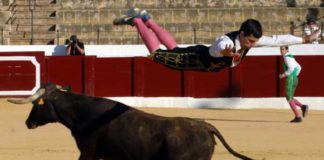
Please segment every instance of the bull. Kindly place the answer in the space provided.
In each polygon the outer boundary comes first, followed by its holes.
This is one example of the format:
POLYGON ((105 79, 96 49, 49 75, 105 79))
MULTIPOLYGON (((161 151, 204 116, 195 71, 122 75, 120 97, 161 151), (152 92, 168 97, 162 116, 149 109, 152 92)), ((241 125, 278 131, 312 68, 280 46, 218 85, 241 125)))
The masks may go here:
POLYGON ((43 86, 33 95, 26 98, 8 99, 9 102, 17 104, 33 103, 32 109, 26 121, 27 128, 32 129, 53 122, 58 122, 66 126, 70 130, 80 152, 79 160, 96 160, 100 159, 115 160, 211 160, 216 142, 214 136, 218 137, 228 151, 236 157, 246 160, 252 159, 235 151, 230 147, 221 134, 215 127, 210 124, 203 121, 182 117, 169 118, 147 113, 131 107, 119 102, 103 98, 87 96, 70 92, 59 86, 54 84, 48 83, 43 86))

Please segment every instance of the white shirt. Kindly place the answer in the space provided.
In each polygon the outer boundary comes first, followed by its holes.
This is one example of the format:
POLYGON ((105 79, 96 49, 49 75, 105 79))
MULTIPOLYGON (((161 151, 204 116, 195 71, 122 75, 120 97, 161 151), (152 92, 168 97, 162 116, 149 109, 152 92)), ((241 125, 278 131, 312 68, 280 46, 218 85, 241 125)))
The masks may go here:
MULTIPOLYGON (((292 35, 287 34, 289 35, 273 35, 272 37, 268 36, 262 36, 256 43, 255 47, 270 46, 279 46, 286 45, 301 44, 303 43, 303 39, 301 37, 297 37, 292 35)), ((226 46, 230 46, 232 50, 233 49, 235 48, 236 50, 237 51, 241 49, 240 40, 239 42, 239 37, 238 35, 235 39, 235 45, 233 42, 228 36, 224 35, 220 37, 216 39, 216 40, 211 46, 209 49, 209 52, 212 57, 222 57, 222 54, 221 56, 220 52, 225 49, 226 46)))
POLYGON ((292 74, 295 69, 297 70, 296 75, 297 76, 298 76, 301 70, 301 66, 300 65, 295 59, 296 58, 290 57, 287 55, 292 55, 289 51, 284 57, 284 63, 285 63, 287 67, 287 71, 286 69, 284 73, 286 77, 287 76, 288 76, 292 74))
MULTIPOLYGON (((315 25, 310 26, 308 25, 304 28, 304 32, 306 36, 308 36, 315 32, 316 31, 321 29, 317 26, 315 25)), ((314 44, 319 44, 320 36, 318 39, 312 42, 314 44)))

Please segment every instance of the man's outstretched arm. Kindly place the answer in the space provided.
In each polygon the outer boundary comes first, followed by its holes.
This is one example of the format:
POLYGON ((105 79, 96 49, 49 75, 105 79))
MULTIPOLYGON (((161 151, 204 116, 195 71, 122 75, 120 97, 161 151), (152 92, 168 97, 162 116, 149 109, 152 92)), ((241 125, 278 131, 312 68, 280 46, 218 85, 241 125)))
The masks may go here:
POLYGON ((256 44, 256 47, 265 46, 275 46, 290 45, 308 43, 310 43, 316 40, 320 35, 321 31, 320 30, 316 32, 315 32, 312 34, 307 36, 301 37, 294 36, 289 34, 285 35, 274 35, 270 37, 271 36, 262 36, 256 44))

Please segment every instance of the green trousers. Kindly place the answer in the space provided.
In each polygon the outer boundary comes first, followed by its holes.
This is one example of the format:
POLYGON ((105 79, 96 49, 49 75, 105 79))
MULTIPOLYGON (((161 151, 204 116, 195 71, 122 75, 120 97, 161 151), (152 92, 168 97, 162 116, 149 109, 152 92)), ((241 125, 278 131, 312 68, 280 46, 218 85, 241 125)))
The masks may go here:
POLYGON ((298 77, 296 76, 291 76, 293 75, 286 77, 286 98, 288 101, 293 99, 294 97, 295 91, 298 85, 298 77))

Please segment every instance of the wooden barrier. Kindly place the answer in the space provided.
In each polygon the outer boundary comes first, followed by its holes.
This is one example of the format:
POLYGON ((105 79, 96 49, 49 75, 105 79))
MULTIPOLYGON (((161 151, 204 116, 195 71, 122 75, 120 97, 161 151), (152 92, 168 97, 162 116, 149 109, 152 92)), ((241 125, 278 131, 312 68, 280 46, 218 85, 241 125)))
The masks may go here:
POLYGON ((85 70, 88 70, 87 73, 92 73, 92 77, 87 77, 85 80, 85 86, 90 89, 92 88, 93 92, 88 94, 99 96, 107 97, 118 96, 133 96, 133 62, 132 58, 95 58, 93 64, 85 63, 85 70))
POLYGON ((235 84, 238 84, 239 93, 240 97, 278 97, 279 93, 277 92, 280 88, 278 83, 280 82, 278 77, 279 73, 279 69, 282 64, 278 61, 282 58, 278 56, 254 56, 245 58, 242 62, 239 67, 239 72, 236 72, 236 76, 235 80, 235 84))
MULTIPOLYGON (((99 58, 95 56, 44 56, 44 53, 38 52, 19 52, 11 53, 1 53, 0 58, 0 90, 1 96, 12 95, 28 95, 35 91, 35 87, 48 82, 52 82, 61 85, 70 85, 75 92, 104 97, 185 97, 204 98, 239 97, 280 97, 284 96, 284 80, 279 80, 278 75, 282 70, 282 58, 278 56, 247 56, 238 67, 232 68, 227 68, 219 72, 182 71, 169 68, 165 66, 152 62, 152 60, 143 57, 121 58, 99 58), (36 63, 30 59, 25 57, 35 57, 36 63), (40 71, 36 73, 37 63, 40 71), (26 91, 17 93, 12 91, 22 91, 26 91), (40 82, 36 82, 38 78, 40 82)), ((321 85, 324 80, 324 74, 320 67, 324 59, 324 55, 318 56, 296 56, 296 58, 303 68, 299 79, 299 86, 295 96, 311 96, 316 97, 324 96, 324 85, 321 85)))
POLYGON ((40 83, 45 81, 44 77, 45 73, 45 67, 44 54, 41 52, 19 52, 15 53, 9 52, 1 52, 0 57, 0 96, 13 95, 29 95, 33 93, 40 87, 40 83))
POLYGON ((182 71, 177 70, 166 67, 167 66, 160 65, 147 58, 139 57, 134 59, 134 96, 155 97, 161 96, 166 97, 170 96, 173 97, 182 97, 182 71))
POLYGON ((83 93, 83 86, 85 82, 83 80, 83 57, 81 56, 52 56, 50 57, 46 57, 46 81, 43 83, 49 82, 61 85, 70 85, 73 89, 74 92, 83 93))

